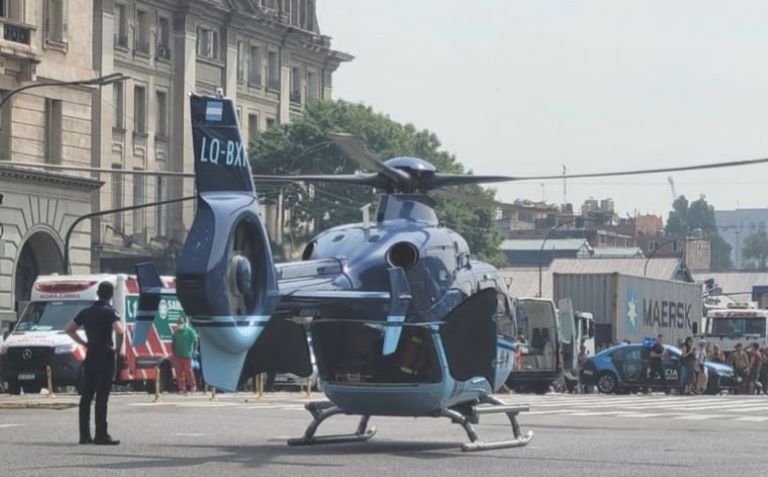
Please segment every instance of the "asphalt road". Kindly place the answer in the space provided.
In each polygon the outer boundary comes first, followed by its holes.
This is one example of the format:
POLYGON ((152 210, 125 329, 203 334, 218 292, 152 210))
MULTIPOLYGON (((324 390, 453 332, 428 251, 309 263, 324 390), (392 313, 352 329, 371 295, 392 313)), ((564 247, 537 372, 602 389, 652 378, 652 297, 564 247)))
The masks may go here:
MULTIPOLYGON (((530 475, 599 476, 678 475, 705 476, 764 475, 768 459, 768 397, 717 396, 713 397, 617 396, 500 396, 507 401, 531 403, 531 412, 520 416, 523 426, 536 432, 533 442, 524 448, 465 453, 458 446, 467 438, 462 430, 445 419, 372 418, 379 431, 371 442, 307 447, 287 447, 284 439, 301 435, 310 419, 302 407, 306 400, 295 394, 268 395, 260 401, 250 394, 218 395, 215 402, 200 394, 192 396, 163 395, 157 404, 145 395, 114 395, 110 403, 110 432, 124 442, 118 447, 77 446, 77 409, 2 409, 35 402, 76 403, 76 396, 58 396, 54 399, 0 396, 0 476, 143 476, 237 476, 241 475, 312 476, 495 476, 530 475)), ((512 433, 504 416, 484 416, 477 428, 483 440, 508 439, 512 433)), ((355 417, 334 417, 320 427, 320 434, 350 432, 356 425, 355 417)))

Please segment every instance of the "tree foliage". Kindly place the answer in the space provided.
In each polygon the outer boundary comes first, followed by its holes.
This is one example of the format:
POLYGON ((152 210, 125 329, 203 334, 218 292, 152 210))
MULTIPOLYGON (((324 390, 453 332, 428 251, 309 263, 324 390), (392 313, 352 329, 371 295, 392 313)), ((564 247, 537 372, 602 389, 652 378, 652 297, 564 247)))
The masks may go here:
MULTIPOLYGON (((348 174, 358 172, 360 167, 328 141, 326 135, 330 132, 347 132, 359 138, 369 150, 383 160, 398 156, 414 156, 427 160, 441 172, 454 173, 467 172, 453 155, 441 149, 440 141, 435 134, 427 130, 418 130, 411 124, 401 124, 365 105, 336 100, 332 101, 320 101, 309 104, 303 116, 286 125, 272 127, 259 136, 250 146, 250 155, 254 173, 267 175, 326 174, 348 174)), ((376 203, 376 192, 367 187, 333 184, 315 184, 311 186, 260 183, 256 186, 267 199, 274 199, 281 191, 285 208, 291 210, 290 227, 295 242, 305 242, 313 230, 320 231, 340 224, 361 222, 361 206, 376 203)), ((496 228, 494 208, 483 208, 436 197, 438 215, 444 223, 464 236, 475 255, 499 266, 507 262, 499 248, 501 240, 496 228)), ((467 186, 461 190, 471 195, 493 198, 494 192, 479 186, 467 186)))
POLYGON ((713 206, 709 205, 703 195, 698 199, 690 203, 685 196, 681 195, 674 201, 665 226, 665 231, 668 236, 679 238, 685 238, 698 229, 710 240, 711 262, 711 268, 718 270, 732 268, 731 253, 731 247, 718 233, 713 206))
POLYGON ((764 270, 768 269, 768 235, 764 229, 760 229, 744 238, 742 254, 747 259, 756 261, 758 270, 764 270))

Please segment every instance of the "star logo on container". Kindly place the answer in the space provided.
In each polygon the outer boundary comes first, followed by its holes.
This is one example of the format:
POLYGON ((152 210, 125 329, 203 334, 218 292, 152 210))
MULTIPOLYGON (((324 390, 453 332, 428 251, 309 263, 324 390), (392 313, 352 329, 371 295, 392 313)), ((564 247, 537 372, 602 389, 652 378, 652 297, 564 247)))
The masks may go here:
POLYGON ((632 288, 628 290, 627 297, 627 311, 626 315, 629 321, 629 327, 631 332, 634 333, 637 328, 637 320, 638 316, 637 307, 639 301, 637 297, 637 290, 632 288))

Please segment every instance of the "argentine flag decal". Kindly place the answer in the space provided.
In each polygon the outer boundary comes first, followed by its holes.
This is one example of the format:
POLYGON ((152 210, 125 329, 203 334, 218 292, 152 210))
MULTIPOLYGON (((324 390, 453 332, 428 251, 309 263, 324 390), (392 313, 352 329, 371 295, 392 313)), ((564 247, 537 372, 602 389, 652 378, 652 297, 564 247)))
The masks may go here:
POLYGON ((221 121, 223 116, 223 102, 219 101, 208 101, 206 105, 206 109, 205 116, 206 121, 221 121))

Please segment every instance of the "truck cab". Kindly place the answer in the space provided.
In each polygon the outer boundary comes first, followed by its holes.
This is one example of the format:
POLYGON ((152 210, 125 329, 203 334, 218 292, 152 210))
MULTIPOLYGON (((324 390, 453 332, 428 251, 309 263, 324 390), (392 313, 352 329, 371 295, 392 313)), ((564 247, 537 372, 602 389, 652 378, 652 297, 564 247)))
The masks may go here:
POLYGON ((768 310, 758 309, 756 303, 752 302, 745 303, 728 303, 725 309, 709 310, 704 320, 703 338, 709 342, 718 345, 726 355, 733 351, 736 344, 741 343, 745 348, 755 343, 763 347, 768 346, 768 339, 766 333, 768 326, 768 310))

